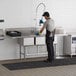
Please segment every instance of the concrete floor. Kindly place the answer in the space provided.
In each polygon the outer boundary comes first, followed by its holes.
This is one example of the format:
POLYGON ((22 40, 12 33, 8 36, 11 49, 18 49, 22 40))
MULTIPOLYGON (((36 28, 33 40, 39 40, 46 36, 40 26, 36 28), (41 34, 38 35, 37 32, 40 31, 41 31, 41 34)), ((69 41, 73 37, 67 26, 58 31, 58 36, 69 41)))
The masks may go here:
MULTIPOLYGON (((10 60, 6 61, 0 61, 0 71, 0 76, 76 76, 76 65, 73 65, 61 66, 49 67, 41 68, 27 69, 19 70, 15 70, 11 71, 6 68, 5 67, 1 65, 3 63, 10 63, 14 62, 12 63, 16 62, 14 63, 19 62, 23 62, 26 60, 10 60)), ((29 60, 27 59, 26 61, 29 61, 30 59, 29 60)))

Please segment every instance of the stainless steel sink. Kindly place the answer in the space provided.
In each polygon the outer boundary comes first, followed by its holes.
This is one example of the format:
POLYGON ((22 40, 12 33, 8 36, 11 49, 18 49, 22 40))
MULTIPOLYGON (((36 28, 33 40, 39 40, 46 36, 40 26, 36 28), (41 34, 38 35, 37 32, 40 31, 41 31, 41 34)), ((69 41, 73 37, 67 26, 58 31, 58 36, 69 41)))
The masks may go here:
POLYGON ((21 34, 22 36, 26 36, 35 35, 35 33, 37 30, 37 28, 33 27, 27 27, 25 28, 7 28, 6 31, 17 31, 21 32, 21 34))

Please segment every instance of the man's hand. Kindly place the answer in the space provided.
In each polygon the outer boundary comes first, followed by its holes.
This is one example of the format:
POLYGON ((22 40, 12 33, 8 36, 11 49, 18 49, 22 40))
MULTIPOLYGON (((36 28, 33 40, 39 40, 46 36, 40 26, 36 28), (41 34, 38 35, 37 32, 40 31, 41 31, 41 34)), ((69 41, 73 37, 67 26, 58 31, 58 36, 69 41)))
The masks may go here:
POLYGON ((40 32, 36 32, 35 35, 41 35, 41 33, 40 32))

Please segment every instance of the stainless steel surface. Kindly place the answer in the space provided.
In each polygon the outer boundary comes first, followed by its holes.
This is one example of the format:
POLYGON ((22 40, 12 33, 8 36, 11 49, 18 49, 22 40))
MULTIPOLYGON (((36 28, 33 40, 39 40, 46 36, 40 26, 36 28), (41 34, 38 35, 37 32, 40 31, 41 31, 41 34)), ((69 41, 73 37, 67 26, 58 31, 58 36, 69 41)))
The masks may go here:
MULTIPOLYGON (((21 46, 24 48, 23 51, 24 51, 24 59, 25 57, 25 50, 24 49, 25 49, 25 45, 21 45, 24 43, 23 40, 24 42, 24 38, 30 38, 43 37, 45 36, 45 34, 37 35, 35 35, 35 32, 39 30, 38 29, 33 27, 29 27, 25 28, 9 28, 4 31, 9 31, 7 30, 11 31, 9 30, 14 31, 18 31, 22 33, 22 35, 17 37, 9 37, 12 38, 17 38, 18 39, 18 43, 20 46, 20 60, 21 58, 21 53, 22 55, 21 50, 21 46)), ((60 37, 67 36, 67 34, 58 34, 55 36, 60 37)), ((57 48, 57 42, 58 40, 57 39, 54 43, 56 45, 55 48, 56 50, 57 48)), ((59 51, 59 48, 60 50, 61 51, 62 48, 60 46, 60 48, 59 47, 57 51, 59 51)), ((60 45, 60 43, 58 42, 59 44, 58 45, 60 45)), ((61 40, 59 40, 59 41, 63 41, 61 40)), ((59 38, 58 37, 58 39, 59 39, 59 38)), ((62 43, 63 42, 61 42, 61 43, 62 43)), ((29 44, 29 46, 30 46, 30 45, 29 44)), ((63 45, 62 44, 62 46, 63 46, 63 45)), ((61 52, 60 52, 60 53, 61 53, 61 52)))
POLYGON ((3 29, 0 29, 0 40, 4 40, 5 36, 4 38, 4 33, 3 29))
POLYGON ((24 28, 6 28, 5 32, 6 31, 18 31, 22 33, 24 35, 29 35, 34 34, 35 30, 35 28, 33 27, 28 27, 24 28))
MULTIPOLYGON (((45 34, 37 35, 34 34, 39 31, 39 28, 31 27, 27 27, 25 28, 7 28, 6 27, 5 32, 8 31, 18 31, 22 33, 22 35, 17 37, 10 37, 13 38, 19 38, 32 37, 40 37, 45 36, 45 34)), ((67 36, 69 34, 54 34, 57 36, 67 36)))
MULTIPOLYGON (((38 31, 38 28, 31 27, 27 27, 25 28, 8 28, 4 31, 6 32, 7 31, 17 31, 21 32, 22 35, 20 36, 14 37, 10 37, 13 38, 21 38, 30 37, 34 37, 38 36, 34 34, 38 31)), ((41 34, 43 35, 38 35, 40 36, 44 36, 46 34, 41 34)))

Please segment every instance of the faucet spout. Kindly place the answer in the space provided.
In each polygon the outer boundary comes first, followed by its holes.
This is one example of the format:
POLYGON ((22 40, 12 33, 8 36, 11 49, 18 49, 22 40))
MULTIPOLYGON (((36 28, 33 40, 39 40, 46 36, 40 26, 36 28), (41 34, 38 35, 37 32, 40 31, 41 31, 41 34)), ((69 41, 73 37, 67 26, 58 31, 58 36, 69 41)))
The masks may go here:
POLYGON ((46 5, 44 3, 40 3, 36 8, 36 20, 35 18, 36 22, 36 26, 37 24, 37 17, 38 9, 42 4, 43 6, 44 7, 42 11, 44 12, 46 8, 46 5))
POLYGON ((39 7, 39 6, 43 5, 44 7, 43 11, 45 11, 46 7, 44 3, 41 3, 37 6, 36 11, 36 15, 39 7))

